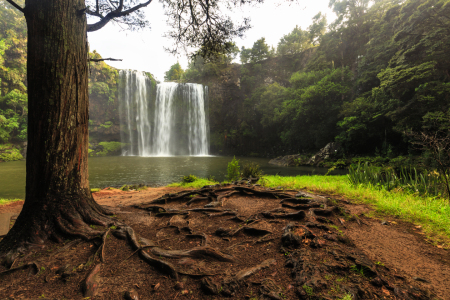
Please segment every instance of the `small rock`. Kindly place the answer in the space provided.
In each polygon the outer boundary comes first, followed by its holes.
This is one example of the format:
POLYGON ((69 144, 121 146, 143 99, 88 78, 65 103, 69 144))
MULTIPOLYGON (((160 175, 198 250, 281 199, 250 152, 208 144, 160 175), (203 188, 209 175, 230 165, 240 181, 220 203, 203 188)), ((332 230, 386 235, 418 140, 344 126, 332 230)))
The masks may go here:
POLYGON ((139 297, 137 291, 133 289, 130 289, 132 290, 126 292, 124 296, 125 299, 128 300, 139 300, 139 297))
POLYGON ((97 295, 99 288, 99 278, 100 268, 101 264, 97 264, 90 272, 85 279, 82 284, 82 288, 84 297, 93 297, 97 295))
POLYGON ((381 225, 389 225, 387 221, 383 221, 382 220, 381 225))
POLYGON ((184 288, 184 284, 181 282, 177 282, 175 285, 175 289, 178 290, 182 290, 184 288))

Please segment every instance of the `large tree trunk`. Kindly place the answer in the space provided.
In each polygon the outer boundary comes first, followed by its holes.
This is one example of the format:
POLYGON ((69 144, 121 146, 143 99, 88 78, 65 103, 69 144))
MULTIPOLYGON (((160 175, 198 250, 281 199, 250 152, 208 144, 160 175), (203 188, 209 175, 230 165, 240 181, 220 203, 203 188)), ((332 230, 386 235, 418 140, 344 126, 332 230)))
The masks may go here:
POLYGON ((86 35, 86 18, 83 10, 85 6, 84 0, 26 0, 25 15, 28 28, 28 56, 27 69, 29 104, 28 129, 28 149, 26 167, 26 196, 23 209, 12 229, 0 244, 0 257, 6 254, 7 262, 12 262, 19 252, 34 244, 41 244, 49 237, 59 241, 67 235, 89 238, 98 233, 89 228, 88 224, 107 225, 108 218, 102 214, 106 213, 93 199, 89 188, 88 175, 88 70, 87 62, 88 50, 86 35))

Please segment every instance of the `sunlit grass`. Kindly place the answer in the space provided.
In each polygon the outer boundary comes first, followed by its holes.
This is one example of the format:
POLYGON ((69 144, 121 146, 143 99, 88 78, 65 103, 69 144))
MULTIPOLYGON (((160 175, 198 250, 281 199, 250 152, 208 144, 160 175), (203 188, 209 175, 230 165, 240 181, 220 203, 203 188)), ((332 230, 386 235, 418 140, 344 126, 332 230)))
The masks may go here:
POLYGON ((176 187, 189 188, 193 188, 197 189, 202 187, 206 185, 214 185, 219 183, 214 181, 213 181, 203 178, 201 178, 197 177, 195 181, 187 183, 183 182, 177 183, 173 183, 167 186, 170 187, 176 187))
POLYGON ((24 199, 8 199, 0 198, 0 205, 3 205, 11 203, 16 201, 20 201, 24 199))
POLYGON ((294 177, 272 176, 264 176, 263 185, 267 187, 271 187, 275 188, 280 186, 290 189, 305 189, 312 192, 344 196, 357 202, 370 204, 377 212, 392 215, 404 220, 422 226, 423 230, 433 242, 445 241, 446 247, 450 247, 450 206, 448 200, 441 198, 420 196, 402 191, 393 191, 380 190, 368 185, 351 186, 346 175, 336 176, 317 176, 300 176, 294 177))

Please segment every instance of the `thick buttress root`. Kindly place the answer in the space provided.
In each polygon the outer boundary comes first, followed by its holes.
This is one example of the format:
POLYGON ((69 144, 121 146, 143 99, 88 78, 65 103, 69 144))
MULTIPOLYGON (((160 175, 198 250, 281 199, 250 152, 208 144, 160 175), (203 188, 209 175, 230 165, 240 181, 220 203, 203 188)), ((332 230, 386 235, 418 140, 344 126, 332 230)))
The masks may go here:
POLYGON ((30 251, 33 249, 45 247, 45 241, 50 239, 56 242, 60 243, 67 239, 78 238, 84 240, 91 240, 101 235, 105 232, 94 228, 98 225, 106 228, 113 225, 118 225, 121 223, 107 216, 107 214, 112 214, 111 210, 98 204, 90 197, 73 196, 72 199, 67 199, 67 201, 49 201, 47 205, 29 205, 25 202, 23 209, 12 228, 7 235, 0 243, 0 262, 9 268, 20 255, 30 251))

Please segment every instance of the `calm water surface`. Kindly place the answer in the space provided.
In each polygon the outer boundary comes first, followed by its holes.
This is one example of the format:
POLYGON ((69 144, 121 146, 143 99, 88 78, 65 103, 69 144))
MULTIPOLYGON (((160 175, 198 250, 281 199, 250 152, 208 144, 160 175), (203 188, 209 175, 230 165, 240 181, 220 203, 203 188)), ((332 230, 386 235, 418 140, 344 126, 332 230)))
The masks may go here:
MULTIPOLYGON (((157 186, 166 185, 175 182, 179 182, 183 176, 191 174, 201 177, 214 176, 217 180, 221 181, 225 180, 227 164, 231 161, 232 157, 217 156, 203 157, 191 157, 187 156, 169 157, 130 157, 118 156, 116 157, 95 157, 89 158, 89 178, 91 188, 103 188, 109 186, 121 186, 124 184, 145 184, 151 186, 157 186)), ((25 161, 0 163, 0 198, 19 198, 23 199, 25 195, 25 161)), ((269 159, 259 158, 237 157, 242 165, 247 162, 255 162, 260 165, 265 174, 272 175, 279 174, 285 176, 290 176, 314 174, 326 174, 327 168, 299 167, 281 167, 268 164, 269 159)))

